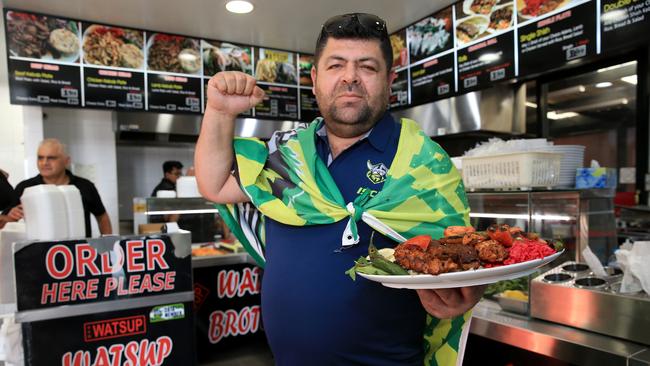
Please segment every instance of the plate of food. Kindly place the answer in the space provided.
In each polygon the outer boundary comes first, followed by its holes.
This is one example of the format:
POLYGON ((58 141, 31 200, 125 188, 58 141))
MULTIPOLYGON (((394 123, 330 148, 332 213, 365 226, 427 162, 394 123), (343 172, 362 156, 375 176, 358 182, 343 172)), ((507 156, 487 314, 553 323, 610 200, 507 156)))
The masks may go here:
POLYGON ((372 281, 378 282, 387 287, 415 289, 430 289, 453 288, 488 284, 525 276, 558 258, 564 251, 563 244, 558 241, 545 241, 536 234, 523 232, 520 228, 494 224, 484 232, 476 232, 472 227, 451 227, 445 230, 445 236, 437 241, 426 235, 417 236, 397 245, 394 249, 388 248, 377 250, 371 243, 368 257, 360 257, 346 273, 354 278, 358 275, 372 281))
POLYGON ((521 18, 526 20, 535 18, 543 15, 565 6, 571 2, 571 0, 517 0, 517 5, 518 13, 521 18))
POLYGON ((182 36, 171 35, 159 33, 155 33, 147 40, 147 62, 149 70, 190 74, 198 74, 201 70, 202 59, 200 54, 198 41, 194 39, 182 36))
POLYGON ((7 11, 6 16, 7 42, 10 56, 32 58, 47 61, 76 62, 79 58, 79 42, 77 22, 69 20, 14 11, 7 11))
POLYGON ((464 44, 473 41, 486 32, 487 29, 490 22, 487 16, 480 15, 476 15, 460 20, 456 26, 456 37, 459 44, 464 44))
POLYGON ((513 5, 511 2, 510 4, 502 5, 495 7, 493 11, 490 13, 489 20, 489 24, 487 30, 488 32, 492 33, 510 28, 513 24, 513 5))
POLYGON ((237 71, 244 72, 248 74, 252 74, 252 69, 251 54, 250 48, 223 42, 223 43, 202 41, 202 54, 204 69, 204 75, 211 76, 221 71, 237 71))
POLYGON ((143 40, 143 33, 138 31, 100 25, 96 24, 92 24, 84 31, 82 47, 84 52, 84 62, 88 64, 113 67, 122 67, 134 69, 142 69, 144 65, 143 40))
POLYGON ((463 12, 468 15, 487 15, 491 13, 493 8, 497 4, 497 0, 464 0, 463 5, 463 12))

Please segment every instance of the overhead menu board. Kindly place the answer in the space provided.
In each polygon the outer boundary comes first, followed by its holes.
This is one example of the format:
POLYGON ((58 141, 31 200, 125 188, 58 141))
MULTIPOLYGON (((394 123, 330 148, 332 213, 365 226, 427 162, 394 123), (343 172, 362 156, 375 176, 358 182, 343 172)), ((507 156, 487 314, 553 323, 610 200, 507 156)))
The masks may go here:
MULTIPOLYGON (((219 71, 239 71, 254 76, 267 94, 267 100, 241 116, 309 121, 319 113, 312 92, 311 69, 314 63, 313 56, 289 51, 101 24, 15 10, 4 9, 11 103, 180 113, 203 113, 207 101, 209 79, 219 71)), ((648 44, 647 32, 650 27, 650 0, 461 0, 390 34, 393 62, 390 66, 397 76, 391 89, 390 108, 405 108, 480 89, 514 78, 530 78, 558 69, 589 61, 596 55, 648 44)))
POLYGON ((411 92, 412 90, 411 100, 413 104, 420 104, 432 100, 445 98, 451 95, 454 90, 454 53, 447 53, 446 55, 434 58, 411 68, 411 92))
MULTIPOLYGON (((596 20, 594 16, 596 12, 596 4, 593 0, 577 6, 543 17, 535 17, 520 27, 519 32, 519 70, 522 75, 536 74, 563 66, 569 62, 591 56, 596 55, 596 20)), ((528 8, 524 8, 518 12, 521 18, 528 8)))
POLYGON ((468 91, 489 85, 495 82, 512 78, 515 76, 513 40, 513 32, 509 32, 493 37, 467 47, 458 51, 457 61, 458 63, 458 70, 459 90, 463 92, 468 91))
MULTIPOLYGON (((118 26, 76 20, 9 9, 5 9, 5 18, 11 103, 147 111, 163 113, 203 113, 207 99, 209 78, 221 71, 240 71, 256 77, 261 85, 269 94, 269 99, 260 105, 258 116, 273 119, 300 119, 303 108, 299 108, 300 86, 311 87, 310 75, 313 57, 282 50, 276 50, 215 40, 202 39, 180 35, 126 28, 118 26)), ((241 115, 247 117, 257 115, 254 109, 241 115)))
POLYGON ((650 1, 636 0, 600 0, 600 6, 602 41, 602 52, 606 52, 621 47, 628 46, 637 42, 639 36, 648 37, 648 30, 650 30, 650 1))

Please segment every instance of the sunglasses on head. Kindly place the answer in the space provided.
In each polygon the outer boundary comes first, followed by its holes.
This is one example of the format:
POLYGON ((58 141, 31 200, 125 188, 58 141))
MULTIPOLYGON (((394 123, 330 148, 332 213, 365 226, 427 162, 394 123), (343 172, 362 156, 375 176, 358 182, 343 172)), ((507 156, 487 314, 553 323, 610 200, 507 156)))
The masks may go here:
POLYGON ((338 32, 353 25, 360 25, 366 30, 380 37, 388 37, 386 23, 384 20, 375 15, 364 13, 353 13, 351 14, 338 15, 329 19, 323 24, 321 34, 324 33, 333 34, 338 32))

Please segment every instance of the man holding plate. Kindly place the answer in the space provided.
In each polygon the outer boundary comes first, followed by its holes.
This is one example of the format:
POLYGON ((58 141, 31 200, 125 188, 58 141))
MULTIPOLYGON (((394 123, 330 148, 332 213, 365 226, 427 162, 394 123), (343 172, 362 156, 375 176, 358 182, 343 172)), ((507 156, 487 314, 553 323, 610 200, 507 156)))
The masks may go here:
POLYGON ((423 133, 415 122, 405 119, 397 123, 386 111, 391 84, 396 75, 390 71, 392 52, 385 21, 371 14, 353 13, 330 18, 323 26, 316 45, 315 62, 311 72, 314 92, 322 115, 310 124, 292 131, 276 133, 268 143, 253 139, 233 138, 235 117, 262 102, 264 94, 251 76, 237 72, 223 72, 215 75, 208 83, 208 101, 195 156, 197 178, 202 195, 215 202, 231 204, 221 214, 250 253, 265 269, 262 286, 262 316, 268 340, 277 365, 329 365, 352 364, 383 365, 454 365, 461 360, 462 335, 472 308, 482 295, 484 286, 435 290, 396 290, 364 280, 351 281, 344 273, 359 256, 366 254, 373 229, 384 235, 374 235, 374 245, 380 248, 396 246, 396 233, 407 238, 422 234, 440 237, 447 226, 469 225, 468 208, 461 179, 446 153, 423 133), (243 206, 251 204, 260 211, 259 217, 243 206))

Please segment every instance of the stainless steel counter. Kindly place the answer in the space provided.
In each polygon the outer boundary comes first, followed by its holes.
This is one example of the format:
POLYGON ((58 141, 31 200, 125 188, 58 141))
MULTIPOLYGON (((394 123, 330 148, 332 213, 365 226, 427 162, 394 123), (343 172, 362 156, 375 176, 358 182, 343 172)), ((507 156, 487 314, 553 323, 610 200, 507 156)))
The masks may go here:
POLYGON ((255 262, 251 256, 244 252, 240 253, 235 253, 222 255, 199 257, 192 257, 192 267, 197 268, 215 266, 221 266, 237 264, 255 264, 255 262))
POLYGON ((637 366, 650 365, 650 347, 635 343, 578 329, 502 311, 498 304, 489 300, 482 300, 474 309, 470 332, 496 341, 577 365, 633 365, 637 366))

